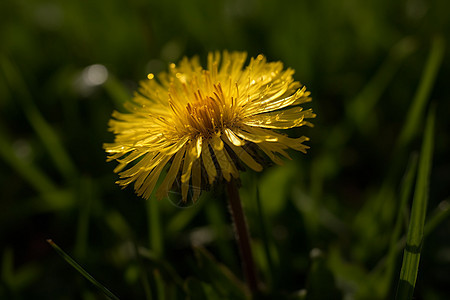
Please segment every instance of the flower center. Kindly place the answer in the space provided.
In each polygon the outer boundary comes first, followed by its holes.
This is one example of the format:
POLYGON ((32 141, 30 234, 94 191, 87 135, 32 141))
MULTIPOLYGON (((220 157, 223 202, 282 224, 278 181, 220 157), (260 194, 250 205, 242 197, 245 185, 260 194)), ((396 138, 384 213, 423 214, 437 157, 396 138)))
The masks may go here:
POLYGON ((224 118, 223 109, 219 103, 215 99, 211 97, 207 97, 198 102, 188 103, 186 107, 187 124, 195 133, 203 135, 204 137, 208 137, 214 133, 221 130, 224 125, 224 118))
POLYGON ((234 109, 233 105, 234 101, 232 97, 230 101, 225 98, 219 83, 219 85, 214 86, 215 90, 212 96, 204 96, 199 90, 194 94, 195 100, 187 104, 185 108, 185 117, 186 115, 185 123, 191 134, 196 136, 201 135, 205 138, 209 137, 213 134, 223 130, 225 128, 230 126, 233 122, 233 117, 235 117, 233 113, 234 109))

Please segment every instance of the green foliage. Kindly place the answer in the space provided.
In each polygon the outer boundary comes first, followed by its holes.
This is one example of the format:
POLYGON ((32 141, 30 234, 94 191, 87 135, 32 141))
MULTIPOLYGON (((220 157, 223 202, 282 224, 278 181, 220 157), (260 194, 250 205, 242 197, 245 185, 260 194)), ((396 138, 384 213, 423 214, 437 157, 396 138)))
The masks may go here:
POLYGON ((122 299, 251 299, 243 279, 226 200, 220 187, 203 193, 197 203, 182 207, 173 200, 138 199, 131 189, 120 190, 115 184, 114 163, 106 163, 102 144, 113 140, 106 126, 113 110, 123 110, 123 103, 132 96, 138 82, 150 72, 157 73, 184 55, 198 55, 204 61, 208 50, 246 50, 252 56, 262 53, 296 70, 295 77, 312 91, 315 129, 300 128, 297 133, 311 137, 309 154, 290 153, 294 160, 286 160, 284 166, 272 166, 260 173, 242 172, 240 191, 252 238, 253 253, 263 286, 256 299, 392 299, 397 291, 397 299, 441 299, 448 295, 449 275, 449 186, 450 162, 448 158, 449 133, 448 48, 450 25, 448 1, 308 1, 174 1, 134 1, 0 0, 0 227, 0 299, 103 299, 109 288, 122 299), (106 81, 99 84, 89 81, 89 67, 100 63, 108 71, 106 81), (54 250, 45 240, 54 239, 73 259, 58 247, 54 250), (71 270, 66 260, 79 271, 71 270))
POLYGON ((424 240, 424 228, 428 203, 430 178, 432 157, 433 153, 434 135, 435 112, 433 109, 428 116, 422 147, 414 196, 411 213, 411 219, 409 225, 406 243, 397 294, 397 299, 412 299, 418 273, 421 250, 424 240))
POLYGON ((47 240, 47 241, 56 251, 65 261, 73 267, 84 277, 100 290, 109 298, 112 299, 119 299, 115 295, 104 286, 100 283, 94 278, 75 261, 57 245, 51 240, 47 240))

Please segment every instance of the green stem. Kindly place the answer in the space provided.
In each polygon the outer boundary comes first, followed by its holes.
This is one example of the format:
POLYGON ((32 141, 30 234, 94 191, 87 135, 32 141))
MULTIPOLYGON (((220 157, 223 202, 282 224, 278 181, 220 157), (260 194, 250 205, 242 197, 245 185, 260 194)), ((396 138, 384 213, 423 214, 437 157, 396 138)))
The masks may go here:
POLYGON ((99 282, 93 277, 83 268, 65 252, 56 244, 50 239, 47 239, 47 241, 60 256, 73 267, 83 276, 101 291, 110 299, 116 300, 120 299, 116 296, 108 289, 99 282))
POLYGON ((230 211, 234 225, 235 232, 235 236, 239 247, 245 279, 246 279, 248 286, 252 292, 258 291, 258 281, 251 248, 250 242, 250 238, 248 229, 242 207, 236 183, 233 179, 227 185, 228 199, 229 201, 230 211))

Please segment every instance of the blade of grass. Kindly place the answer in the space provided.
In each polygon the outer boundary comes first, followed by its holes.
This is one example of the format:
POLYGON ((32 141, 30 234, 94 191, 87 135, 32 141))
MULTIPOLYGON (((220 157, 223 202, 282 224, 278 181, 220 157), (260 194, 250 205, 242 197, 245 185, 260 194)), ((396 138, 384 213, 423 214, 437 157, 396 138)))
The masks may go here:
POLYGON ((417 134, 422 123, 423 113, 429 98, 429 96, 433 86, 444 56, 445 44, 444 40, 441 36, 437 36, 433 39, 430 52, 426 64, 424 72, 422 74, 421 80, 407 115, 406 121, 399 138, 397 146, 396 152, 401 151, 417 134))
POLYGON ((46 240, 56 251, 62 258, 72 266, 83 276, 101 291, 110 299, 118 300, 120 299, 116 296, 104 286, 94 278, 75 261, 56 244, 50 239, 46 240))
MULTIPOLYGON (((450 216, 450 202, 447 198, 447 200, 442 201, 434 211, 428 218, 425 224, 424 229, 424 239, 440 224, 446 219, 450 216)), ((387 262, 389 259, 390 251, 386 256, 382 258, 376 267, 374 268, 373 272, 379 275, 372 275, 373 278, 376 278, 376 276, 384 276, 384 274, 379 274, 387 264, 387 262)), ((406 244, 406 234, 397 240, 394 246, 395 255, 396 254, 400 253, 401 250, 403 250, 406 244)), ((408 216, 404 216, 400 223, 403 223, 403 226, 409 224, 408 216)), ((383 287, 377 283, 377 289, 383 289, 383 287)), ((379 298, 386 298, 386 296, 382 297, 379 298)), ((374 281, 378 279, 373 279, 373 283, 374 281)), ((388 268, 390 267, 388 264, 388 268)), ((394 264, 395 262, 391 263, 394 264)), ((388 250, 391 251, 391 249, 388 250)))
POLYGON ((429 101, 430 95, 436 79, 437 74, 442 63, 444 54, 445 46, 444 39, 440 36, 436 36, 432 41, 431 48, 416 91, 410 106, 404 123, 392 153, 392 162, 388 174, 385 178, 385 185, 392 184, 397 177, 399 176, 404 164, 402 157, 406 155, 407 147, 413 140, 415 137, 419 136, 423 125, 423 121, 425 118, 425 107, 429 101))
POLYGON ((390 240, 389 249, 387 255, 375 268, 371 275, 374 279, 370 281, 378 286, 375 290, 379 293, 379 299, 386 299, 391 286, 396 264, 398 252, 398 243, 402 231, 402 227, 405 216, 404 217, 406 207, 411 196, 414 180, 417 168, 418 155, 414 154, 411 158, 404 176, 400 191, 400 202, 398 208, 396 220, 390 240))
POLYGON ((405 249, 397 292, 396 299, 400 300, 407 299, 412 299, 415 285, 417 277, 420 259, 420 254, 423 243, 424 233, 424 229, 428 198, 429 180, 431 168, 433 152, 435 112, 434 106, 430 111, 427 119, 420 157, 418 173, 412 206, 411 217, 407 237, 407 241, 405 249))
MULTIPOLYGON (((444 42, 442 37, 438 36, 433 41, 429 55, 420 79, 419 86, 412 102, 404 125, 401 133, 393 152, 389 169, 377 196, 369 200, 359 212, 355 219, 355 226, 364 237, 368 231, 373 230, 373 235, 384 233, 383 229, 378 229, 372 225, 374 222, 367 222, 370 218, 381 221, 376 224, 392 224, 395 215, 390 197, 394 194, 394 190, 397 183, 397 178, 400 176, 404 163, 403 157, 407 146, 420 131, 420 124, 423 124, 423 114, 424 108, 428 102, 431 90, 434 84, 438 70, 442 62, 444 49, 444 42)), ((369 244, 374 240, 372 235, 368 240, 369 244)))
POLYGON ((43 117, 37 108, 33 100, 33 98, 17 66, 16 66, 9 60, 3 56, 0 59, 0 67, 3 71, 5 77, 10 89, 18 92, 17 99, 22 107, 28 120, 33 128, 36 132, 46 148, 57 169, 68 179, 74 178, 76 173, 76 169, 69 156, 56 133, 43 117))

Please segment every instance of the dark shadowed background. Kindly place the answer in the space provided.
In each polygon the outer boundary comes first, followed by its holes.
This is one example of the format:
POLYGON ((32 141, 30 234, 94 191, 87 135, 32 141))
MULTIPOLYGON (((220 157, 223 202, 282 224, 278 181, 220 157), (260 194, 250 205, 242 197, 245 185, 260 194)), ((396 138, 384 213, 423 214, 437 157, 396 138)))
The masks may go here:
POLYGON ((323 261, 321 283, 337 300, 340 295, 350 299, 393 299, 401 265, 401 236, 405 235, 408 218, 403 221, 396 260, 388 267, 385 260, 399 209, 409 212, 411 201, 404 207, 399 207, 400 184, 411 154, 420 150, 425 120, 429 107, 436 106, 436 129, 428 208, 430 216, 439 215, 426 234, 416 288, 416 299, 445 299, 450 293, 450 223, 447 217, 450 190, 449 79, 450 2, 444 0, 312 1, 229 1, 59 0, 1 0, 0 5, 0 284, 0 299, 103 299, 102 295, 47 244, 46 239, 51 238, 102 283, 122 299, 181 299, 189 288, 185 281, 188 277, 205 282, 191 245, 204 247, 241 279, 241 272, 226 204, 220 189, 204 194, 198 203, 182 210, 170 201, 143 200, 134 195, 132 188, 122 190, 115 184, 114 163, 108 163, 101 144, 113 141, 113 135, 107 131, 107 123, 114 108, 122 111, 122 105, 149 72, 157 73, 184 56, 198 55, 204 62, 208 51, 225 50, 247 51, 251 57, 261 53, 296 70, 295 78, 307 86, 313 97, 311 106, 318 115, 314 121, 315 127, 294 129, 292 135, 309 135, 311 149, 307 155, 291 152, 293 160, 280 167, 273 166, 259 174, 243 172, 241 193, 254 243, 255 257, 263 280, 274 294, 288 295, 314 285, 314 262, 318 254, 323 261), (410 137, 402 140, 400 136, 413 102, 417 97, 422 98, 410 137), (262 206, 257 206, 256 189, 262 206))

